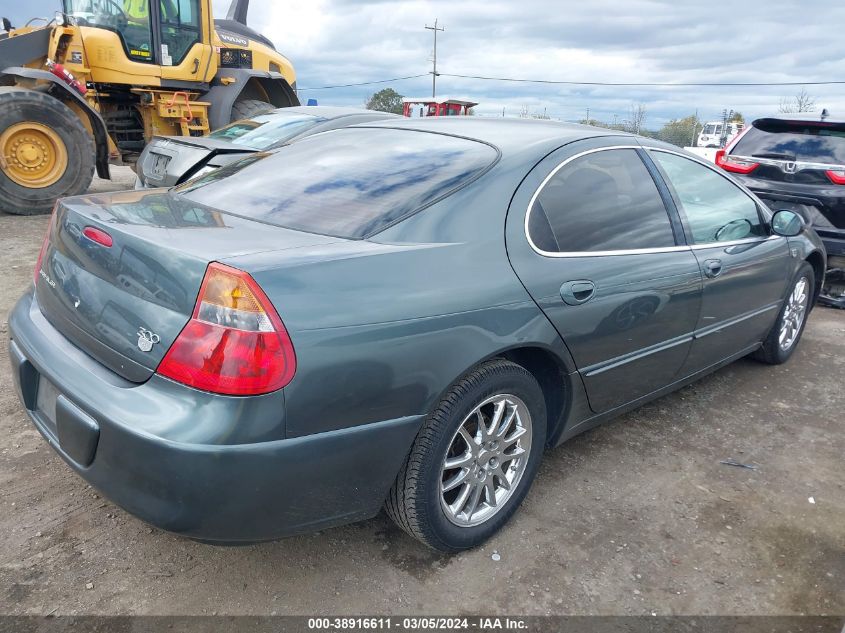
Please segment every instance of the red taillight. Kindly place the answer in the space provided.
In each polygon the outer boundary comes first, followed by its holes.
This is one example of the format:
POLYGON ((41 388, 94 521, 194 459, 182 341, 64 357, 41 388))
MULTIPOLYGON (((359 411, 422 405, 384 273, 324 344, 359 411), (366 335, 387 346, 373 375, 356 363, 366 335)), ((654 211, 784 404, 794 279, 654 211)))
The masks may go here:
POLYGON ((829 170, 825 172, 827 176, 834 184, 841 185, 845 185, 845 169, 843 170, 829 170))
POLYGON ((759 165, 759 163, 744 159, 735 158, 726 153, 726 150, 722 149, 716 152, 715 161, 716 165, 727 171, 740 174, 748 174, 755 170, 759 165))
POLYGON ((109 234, 102 230, 91 226, 86 226, 83 231, 83 235, 90 240, 103 246, 110 248, 113 244, 113 239, 109 234))
POLYGON ((293 378, 296 367, 295 353, 288 333, 269 299, 249 274, 218 263, 211 263, 206 272, 191 319, 172 345, 157 369, 160 375, 201 390, 228 395, 256 395, 275 391, 287 385, 293 378))

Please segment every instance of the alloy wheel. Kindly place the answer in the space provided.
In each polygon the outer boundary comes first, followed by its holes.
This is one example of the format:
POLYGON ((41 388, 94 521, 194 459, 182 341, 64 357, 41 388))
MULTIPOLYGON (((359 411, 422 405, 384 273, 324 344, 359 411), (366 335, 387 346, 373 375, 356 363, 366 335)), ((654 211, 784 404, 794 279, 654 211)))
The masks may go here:
POLYGON ((501 510, 516 489, 527 467, 531 447, 532 421, 528 408, 522 400, 510 394, 499 394, 488 398, 474 408, 461 424, 452 439, 442 466, 441 479, 441 506, 448 520, 459 527, 472 527, 482 524, 501 510))
POLYGON ((801 277, 796 283, 788 298, 782 320, 778 340, 781 350, 788 351, 795 343, 801 330, 807 311, 809 300, 809 280, 805 277, 801 277))

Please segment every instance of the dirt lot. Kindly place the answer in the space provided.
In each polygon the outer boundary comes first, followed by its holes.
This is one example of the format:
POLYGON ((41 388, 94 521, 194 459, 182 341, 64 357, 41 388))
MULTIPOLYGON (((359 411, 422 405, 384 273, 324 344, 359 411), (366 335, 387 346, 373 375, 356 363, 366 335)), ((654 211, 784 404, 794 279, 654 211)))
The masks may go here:
POLYGON ((46 226, 45 218, 0 217, 0 482, 0 614, 256 614, 371 613, 650 614, 845 614, 845 311, 815 310, 796 356, 785 367, 769 368, 745 359, 694 385, 549 452, 524 507, 504 531, 479 550, 450 557, 428 551, 392 526, 385 516, 361 524, 258 546, 222 549, 199 544, 148 527, 105 500, 68 469, 33 429, 13 392, 7 359, 7 313, 28 282, 46 226), (755 471, 720 465, 727 457, 759 466, 755 471))

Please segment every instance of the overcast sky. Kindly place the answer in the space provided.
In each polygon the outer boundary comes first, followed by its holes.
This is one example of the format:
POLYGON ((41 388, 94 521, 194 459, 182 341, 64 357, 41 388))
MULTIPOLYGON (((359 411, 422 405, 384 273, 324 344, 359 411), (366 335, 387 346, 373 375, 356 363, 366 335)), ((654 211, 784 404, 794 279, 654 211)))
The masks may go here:
MULTIPOLYGON (((431 70, 432 33, 422 28, 436 19, 447 29, 438 35, 438 70, 444 73, 559 80, 621 82, 801 82, 845 80, 845 2, 834 0, 744 0, 740 2, 673 0, 583 0, 579 2, 540 0, 307 0, 251 0, 249 24, 269 37, 295 65, 300 88, 370 81, 426 73, 431 70)), ((723 108, 732 108, 752 117, 776 111, 780 98, 794 95, 801 87, 701 87, 653 88, 566 86, 498 82, 439 77, 437 94, 467 97, 479 102, 478 114, 517 116, 523 107, 567 121, 590 116, 604 121, 625 120, 633 101, 647 105, 647 128, 657 128, 669 118, 686 116, 698 109, 701 119, 717 118, 723 108)), ((382 85, 300 92, 301 100, 314 96, 323 104, 362 105, 373 91, 389 85, 405 96, 430 96, 431 80, 427 77, 382 85)), ((816 98, 818 106, 845 113, 845 86, 806 86, 807 91, 816 98)), ((17 20, 34 6, 53 7, 55 3, 39 0, 12 10, 17 20)), ((217 17, 224 16, 230 0, 213 0, 217 17)))
MULTIPOLYGON (((311 0, 307 2, 252 0, 249 20, 295 63, 300 88, 360 82, 429 72, 433 33, 422 28, 437 18, 447 31, 438 34, 438 69, 443 73, 583 81, 640 82, 736 81, 740 82, 845 80, 845 2, 834 0, 744 0, 740 2, 673 0, 583 0, 578 2, 542 0, 455 0, 433 1, 395 0, 311 0)), ((775 111, 781 97, 796 93, 801 87, 757 88, 648 88, 558 86, 481 81, 439 77, 437 94, 469 97, 480 102, 478 113, 518 115, 522 106, 568 121, 590 116, 607 121, 626 118, 631 102, 644 102, 648 110, 647 127, 658 127, 668 118, 684 116, 698 109, 702 119, 716 118, 723 108, 732 108, 753 117, 775 111)), ((382 86, 300 92, 300 98, 314 97, 327 104, 357 105, 382 86)), ((807 86, 807 91, 830 110, 845 111, 845 85, 824 87, 807 86)), ((432 83, 428 77, 389 84, 404 96, 429 96, 432 83)), ((214 0, 217 13, 224 13, 229 0, 214 0)))

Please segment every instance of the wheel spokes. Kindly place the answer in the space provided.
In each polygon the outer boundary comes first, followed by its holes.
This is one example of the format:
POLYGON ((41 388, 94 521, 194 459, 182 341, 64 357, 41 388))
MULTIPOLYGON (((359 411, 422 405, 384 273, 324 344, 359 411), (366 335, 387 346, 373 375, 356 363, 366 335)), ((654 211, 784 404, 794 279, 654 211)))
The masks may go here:
POLYGON ((456 431, 442 464, 440 485, 441 505, 448 519, 462 528, 482 524, 500 510, 516 488, 526 468, 526 458, 531 442, 531 419, 527 407, 519 398, 508 394, 488 397, 470 412, 456 431))

